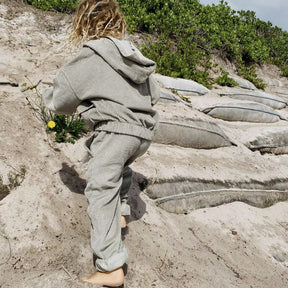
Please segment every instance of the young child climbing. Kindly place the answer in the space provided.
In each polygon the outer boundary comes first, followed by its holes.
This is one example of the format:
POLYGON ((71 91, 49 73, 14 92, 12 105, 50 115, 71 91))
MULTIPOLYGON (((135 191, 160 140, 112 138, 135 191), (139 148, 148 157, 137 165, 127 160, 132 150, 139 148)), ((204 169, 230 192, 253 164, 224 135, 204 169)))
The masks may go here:
POLYGON ((132 43, 124 39, 126 28, 126 23, 119 9, 117 2, 110 0, 82 0, 78 7, 73 22, 72 31, 70 36, 71 40, 85 43, 78 56, 60 69, 55 78, 52 87, 43 92, 43 102, 45 106, 55 113, 70 114, 77 110, 79 114, 94 131, 91 137, 87 139, 86 146, 91 156, 87 168, 87 185, 84 191, 88 201, 88 214, 91 220, 91 244, 95 259, 96 272, 83 280, 87 282, 101 285, 114 286, 122 285, 124 281, 123 267, 128 257, 128 250, 123 244, 121 238, 121 227, 126 225, 125 216, 130 214, 130 208, 127 202, 127 195, 131 181, 132 172, 129 166, 136 158, 144 154, 149 147, 158 123, 158 113, 152 108, 159 98, 159 88, 152 75, 156 65, 153 61, 143 56, 132 43))

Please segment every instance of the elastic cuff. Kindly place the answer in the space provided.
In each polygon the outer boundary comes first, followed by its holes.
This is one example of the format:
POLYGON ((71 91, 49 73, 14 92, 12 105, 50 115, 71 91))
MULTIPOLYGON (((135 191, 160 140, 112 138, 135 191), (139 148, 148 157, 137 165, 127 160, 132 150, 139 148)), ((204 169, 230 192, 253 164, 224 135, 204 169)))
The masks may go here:
POLYGON ((95 268, 98 270, 96 271, 105 272, 113 271, 123 266, 127 260, 128 258, 128 248, 124 246, 122 246, 122 251, 119 253, 117 253, 112 256, 108 259, 105 260, 100 258, 96 259, 95 264, 95 268))
POLYGON ((131 214, 131 210, 130 206, 126 203, 121 203, 121 215, 124 216, 130 216, 131 214))

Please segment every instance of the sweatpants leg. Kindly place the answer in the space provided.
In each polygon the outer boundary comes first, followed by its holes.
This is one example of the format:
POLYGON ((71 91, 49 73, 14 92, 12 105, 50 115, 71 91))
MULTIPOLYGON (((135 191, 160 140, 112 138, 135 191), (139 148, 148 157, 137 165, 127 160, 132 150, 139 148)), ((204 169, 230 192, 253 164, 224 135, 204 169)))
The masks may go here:
POLYGON ((143 142, 149 142, 136 137, 125 135, 102 132, 95 132, 96 136, 88 147, 90 146, 90 153, 93 155, 88 164, 87 171, 87 184, 85 192, 88 202, 88 214, 91 220, 91 244, 93 251, 97 258, 95 262, 95 266, 98 271, 112 271, 122 266, 126 261, 128 257, 128 249, 122 244, 121 237, 121 208, 120 189, 122 184, 123 170, 126 164, 139 155, 145 153, 149 145, 143 145, 143 142))
POLYGON ((127 165, 124 169, 123 176, 122 184, 120 190, 121 208, 121 215, 123 215, 127 216, 131 214, 130 207, 127 202, 128 198, 128 192, 131 185, 132 171, 127 165))

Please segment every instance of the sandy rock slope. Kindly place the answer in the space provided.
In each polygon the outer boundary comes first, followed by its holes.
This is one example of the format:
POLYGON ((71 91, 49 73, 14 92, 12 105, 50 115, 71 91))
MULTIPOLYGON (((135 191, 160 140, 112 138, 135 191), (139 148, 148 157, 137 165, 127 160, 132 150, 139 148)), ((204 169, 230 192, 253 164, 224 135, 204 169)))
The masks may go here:
MULTIPOLYGON (((162 118, 174 119, 195 119, 217 123, 234 145, 212 149, 196 149, 156 143, 152 145, 147 154, 132 165, 134 179, 130 194, 132 213, 128 227, 123 233, 123 240, 130 250, 125 286, 131 288, 157 287, 214 288, 250 287, 257 288, 288 288, 288 204, 285 200, 288 175, 286 154, 262 154, 258 151, 254 152, 245 145, 246 140, 264 127, 286 127, 286 122, 282 120, 275 124, 259 124, 229 122, 219 119, 213 119, 201 112, 202 107, 220 100, 217 87, 204 96, 190 95, 192 108, 183 103, 159 103, 157 107, 162 118), (177 196, 195 191, 197 197, 181 198, 166 207, 156 202, 166 196, 177 196), (208 195, 201 193, 216 188, 222 193, 208 195), (170 213, 171 207, 182 207, 180 213, 170 213), (241 190, 241 197, 230 194, 236 189, 241 190), (270 193, 262 194, 263 189, 270 193), (256 189, 260 194, 252 193, 256 189)), ((1 174, 0 229, 0 288, 93 287, 81 281, 81 277, 93 272, 92 258, 89 235, 90 223, 86 213, 87 203, 84 195, 86 158, 82 138, 75 144, 55 144, 51 136, 46 134, 46 128, 28 104, 26 98, 33 90, 22 93, 19 88, 5 83, 37 83, 40 79, 39 90, 46 88, 58 69, 76 54, 77 50, 64 45, 69 31, 70 16, 42 12, 14 1, 0 0, 0 7, 0 109, 0 170, 1 174)), ((277 70, 273 73, 264 69, 262 73, 270 84, 270 91, 286 94, 287 80, 280 78, 277 70)), ((286 117, 286 108, 280 112, 286 117)))

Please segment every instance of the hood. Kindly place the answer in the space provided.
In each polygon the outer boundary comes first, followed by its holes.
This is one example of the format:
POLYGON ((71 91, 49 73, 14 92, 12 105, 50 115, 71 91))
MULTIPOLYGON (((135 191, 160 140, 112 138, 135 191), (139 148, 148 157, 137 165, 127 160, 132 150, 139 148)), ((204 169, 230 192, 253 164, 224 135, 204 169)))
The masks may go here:
POLYGON ((88 47, 95 51, 99 55, 116 71, 124 77, 129 79, 138 84, 144 83, 147 79, 155 70, 156 66, 155 62, 143 56, 139 50, 129 41, 125 40, 119 40, 115 38, 111 37, 103 38, 97 40, 92 40, 86 43, 83 47, 88 47))

